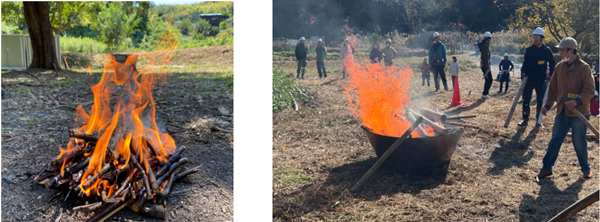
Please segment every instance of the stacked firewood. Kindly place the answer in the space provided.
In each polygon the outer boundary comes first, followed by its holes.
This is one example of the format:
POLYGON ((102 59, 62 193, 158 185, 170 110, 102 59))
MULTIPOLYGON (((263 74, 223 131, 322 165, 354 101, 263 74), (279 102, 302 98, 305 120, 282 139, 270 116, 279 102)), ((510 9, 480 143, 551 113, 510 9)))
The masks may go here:
POLYGON ((75 130, 70 130, 70 135, 77 144, 77 149, 63 153, 46 165, 37 175, 34 179, 36 183, 44 185, 47 189, 51 187, 68 190, 67 196, 71 194, 76 194, 80 197, 93 202, 85 205, 74 207, 73 210, 85 209, 96 214, 87 221, 104 221, 127 206, 135 212, 144 214, 154 217, 164 219, 166 215, 165 207, 168 195, 174 182, 186 180, 188 175, 198 172, 202 164, 180 173, 182 165, 190 162, 186 157, 182 158, 181 154, 186 147, 180 147, 164 161, 157 157, 156 152, 149 142, 147 144, 148 152, 141 160, 136 157, 135 152, 131 152, 127 161, 112 148, 107 148, 104 162, 99 172, 87 176, 87 178, 81 178, 88 169, 99 137, 75 130), (96 186, 95 192, 89 192, 91 186, 96 186), (128 164, 123 167, 119 162, 128 164), (99 179, 102 183, 97 183, 99 179))
POLYGON ((423 124, 427 125, 433 129, 437 133, 444 135, 448 134, 448 129, 445 125, 453 126, 457 126, 467 128, 473 128, 477 129, 478 126, 467 124, 455 122, 452 121, 476 117, 475 115, 457 116, 448 117, 444 114, 428 109, 421 108, 417 107, 419 111, 418 113, 410 109, 406 109, 406 117, 409 122, 414 123, 417 118, 422 117, 424 122, 418 126, 415 130, 419 135, 421 137, 428 137, 428 134, 423 130, 422 126, 423 124))

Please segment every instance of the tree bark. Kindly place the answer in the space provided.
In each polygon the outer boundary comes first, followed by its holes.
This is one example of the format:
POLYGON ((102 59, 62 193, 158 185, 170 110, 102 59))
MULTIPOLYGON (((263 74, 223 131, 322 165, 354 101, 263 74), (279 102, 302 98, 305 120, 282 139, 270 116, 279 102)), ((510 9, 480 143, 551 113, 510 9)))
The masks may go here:
POLYGON ((56 54, 55 41, 49 15, 49 6, 48 2, 29 2, 25 1, 23 4, 25 18, 28 28, 33 53, 32 58, 32 62, 29 68, 38 68, 55 70, 55 65, 58 69, 58 60, 56 54))

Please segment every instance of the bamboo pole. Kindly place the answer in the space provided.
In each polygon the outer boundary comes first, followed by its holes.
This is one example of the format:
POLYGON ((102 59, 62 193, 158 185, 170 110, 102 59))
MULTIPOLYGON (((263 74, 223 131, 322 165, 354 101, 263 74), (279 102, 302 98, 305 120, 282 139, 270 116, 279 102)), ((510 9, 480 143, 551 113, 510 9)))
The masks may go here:
POLYGON ((596 138, 599 138, 599 133, 597 129, 586 119, 584 115, 577 110, 578 109, 573 108, 572 110, 592 131, 595 134, 596 138))
POLYGON ((518 91, 514 99, 508 115, 504 125, 504 128, 507 128, 509 125, 510 121, 512 118, 514 111, 519 100, 519 98, 523 92, 528 78, 529 77, 525 76, 522 81, 518 91))
POLYGON ((447 129, 434 122, 415 112, 409 109, 407 110, 412 113, 416 118, 421 117, 426 124, 430 125, 433 129, 435 131, 441 134, 447 134, 447 129))

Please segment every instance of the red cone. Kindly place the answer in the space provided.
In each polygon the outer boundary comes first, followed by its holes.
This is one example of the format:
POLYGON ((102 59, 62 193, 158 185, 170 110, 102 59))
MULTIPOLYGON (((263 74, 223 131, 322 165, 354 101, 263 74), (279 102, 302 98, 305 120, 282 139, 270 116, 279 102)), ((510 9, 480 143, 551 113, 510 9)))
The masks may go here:
POLYGON ((455 79, 455 83, 453 89, 453 95, 452 102, 447 105, 454 106, 465 106, 465 104, 461 102, 460 95, 459 85, 458 76, 456 76, 455 79))

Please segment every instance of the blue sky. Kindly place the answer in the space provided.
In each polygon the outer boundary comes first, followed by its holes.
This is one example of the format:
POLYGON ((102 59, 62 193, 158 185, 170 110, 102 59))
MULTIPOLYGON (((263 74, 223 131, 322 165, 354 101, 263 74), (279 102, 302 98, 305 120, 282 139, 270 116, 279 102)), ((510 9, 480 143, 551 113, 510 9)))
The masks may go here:
POLYGON ((180 5, 185 4, 190 5, 194 3, 204 2, 202 1, 152 1, 157 5, 169 5, 173 4, 180 5))

